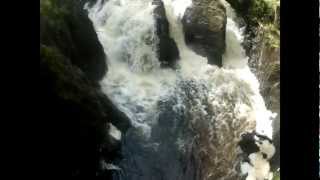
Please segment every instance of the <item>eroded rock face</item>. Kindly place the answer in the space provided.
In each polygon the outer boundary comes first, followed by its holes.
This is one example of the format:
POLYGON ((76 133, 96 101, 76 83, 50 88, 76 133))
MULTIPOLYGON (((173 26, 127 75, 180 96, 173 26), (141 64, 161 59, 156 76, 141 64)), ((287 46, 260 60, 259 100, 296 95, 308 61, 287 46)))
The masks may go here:
POLYGON ((153 0, 153 4, 157 6, 154 10, 154 15, 156 26, 156 34, 158 38, 157 50, 157 54, 162 67, 175 67, 177 61, 180 57, 179 56, 179 51, 177 46, 174 40, 170 37, 169 28, 169 23, 166 16, 164 5, 162 1, 163 0, 153 0))
POLYGON ((222 4, 216 0, 193 0, 193 5, 186 10, 182 20, 183 28, 185 35, 185 40, 188 46, 193 49, 196 53, 208 58, 208 63, 217 65, 221 67, 222 65, 222 55, 225 50, 225 41, 226 19, 226 11, 222 4))

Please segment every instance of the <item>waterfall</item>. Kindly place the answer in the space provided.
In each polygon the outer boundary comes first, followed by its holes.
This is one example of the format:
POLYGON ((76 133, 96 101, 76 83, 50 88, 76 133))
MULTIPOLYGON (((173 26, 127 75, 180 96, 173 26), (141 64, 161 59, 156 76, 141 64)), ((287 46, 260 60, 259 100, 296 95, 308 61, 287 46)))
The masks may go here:
POLYGON ((102 5, 100 0, 89 10, 89 16, 93 23, 97 31, 98 36, 110 60, 108 63, 109 70, 105 78, 100 82, 104 91, 130 118, 134 126, 141 129, 147 137, 150 132, 150 126, 154 121, 148 116, 153 116, 158 112, 154 112, 155 108, 155 104, 161 96, 164 96, 169 89, 169 87, 174 85, 176 78, 176 73, 171 70, 166 70, 160 69, 160 64, 156 57, 155 46, 155 31, 154 20, 152 15, 154 7, 149 0, 109 0, 106 4, 102 5))
MULTIPOLYGON (((185 43, 182 26, 180 21, 187 7, 192 6, 192 0, 163 0, 170 27, 170 35, 175 41, 178 47, 180 55, 179 66, 178 70, 168 69, 162 69, 157 58, 155 45, 158 39, 155 34, 155 24, 153 16, 153 9, 152 0, 110 0, 104 3, 100 0, 90 8, 85 7, 88 11, 102 45, 108 57, 109 71, 100 83, 103 90, 112 100, 130 119, 133 126, 128 132, 126 137, 122 137, 124 142, 124 153, 125 159, 118 163, 125 173, 121 173, 119 179, 135 179, 139 180, 162 179, 170 180, 187 179, 181 175, 184 171, 180 164, 179 156, 187 151, 187 147, 192 146, 193 136, 202 137, 203 144, 208 146, 206 151, 218 153, 215 162, 227 157, 219 157, 219 153, 224 154, 226 147, 232 146, 228 141, 238 141, 242 132, 253 130, 272 139, 272 120, 275 115, 266 109, 263 99, 259 91, 259 82, 247 65, 247 58, 241 45, 243 37, 241 30, 234 21, 235 14, 225 1, 224 3, 227 8, 226 51, 223 57, 223 67, 219 68, 216 66, 207 64, 207 59, 193 52, 185 43), (217 141, 226 141, 223 145, 215 146, 211 143, 217 141), (188 134, 183 128, 191 128, 193 132, 188 134)), ((242 169, 253 176, 257 173, 243 166, 242 169)), ((268 164, 262 164, 261 168, 268 171, 268 164)), ((260 171, 260 175, 265 177, 267 172, 260 171)), ((230 162, 237 158, 232 156, 230 162)), ((235 168, 230 167, 230 172, 235 168)), ((187 177, 188 180, 194 177, 187 177)))

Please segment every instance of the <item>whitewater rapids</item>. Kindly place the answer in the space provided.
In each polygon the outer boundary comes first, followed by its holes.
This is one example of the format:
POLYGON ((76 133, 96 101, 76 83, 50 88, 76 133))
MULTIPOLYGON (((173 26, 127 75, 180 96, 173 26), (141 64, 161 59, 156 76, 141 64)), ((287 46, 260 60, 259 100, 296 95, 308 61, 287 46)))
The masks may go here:
MULTIPOLYGON (((140 168, 157 162, 149 160, 161 146, 171 149, 169 152, 161 151, 166 158, 165 163, 176 160, 173 164, 178 162, 173 156, 176 152, 166 141, 165 133, 158 129, 172 127, 172 122, 167 122, 168 118, 178 122, 173 123, 176 127, 184 119, 179 115, 182 111, 191 114, 188 118, 190 122, 188 126, 196 132, 207 132, 196 136, 204 137, 203 143, 208 144, 210 151, 223 153, 228 144, 221 146, 215 146, 211 142, 238 141, 242 132, 253 130, 272 139, 272 120, 276 115, 267 110, 259 90, 259 82, 247 65, 247 58, 241 45, 243 37, 242 32, 233 19, 236 15, 226 2, 222 2, 227 7, 226 49, 223 59, 223 67, 219 68, 216 66, 207 64, 207 59, 195 53, 185 44, 181 21, 186 8, 192 6, 192 0, 163 0, 170 27, 170 35, 175 41, 180 52, 179 68, 175 70, 161 68, 156 53, 156 44, 158 40, 156 36, 152 0, 110 0, 104 3, 100 0, 91 7, 85 6, 93 23, 101 43, 108 57, 108 72, 100 83, 103 90, 122 111, 129 117, 134 128, 128 133, 137 140, 137 144, 125 145, 125 154, 136 157, 118 164, 125 170, 133 160, 137 167, 134 174, 121 175, 121 179, 145 179, 152 177, 149 172, 140 168), (156 150, 148 150, 143 154, 153 154, 144 159, 140 153, 144 147, 156 150), (204 122, 207 126, 205 130, 198 125, 204 122), (166 120, 165 126, 160 121, 164 115, 166 120), (169 115, 164 114, 168 111, 173 112, 169 115), (165 102, 165 106, 161 106, 161 102, 165 102), (233 133, 232 137, 225 133, 233 133), (143 162, 147 165, 138 165, 143 162)), ((171 143, 177 144, 179 150, 183 151, 189 141, 178 135, 171 143)), ((166 180, 172 179, 176 180, 182 178, 168 168, 159 172, 168 171, 166 172, 174 177, 164 176, 166 180)), ((220 161, 218 154, 212 162, 220 161)))

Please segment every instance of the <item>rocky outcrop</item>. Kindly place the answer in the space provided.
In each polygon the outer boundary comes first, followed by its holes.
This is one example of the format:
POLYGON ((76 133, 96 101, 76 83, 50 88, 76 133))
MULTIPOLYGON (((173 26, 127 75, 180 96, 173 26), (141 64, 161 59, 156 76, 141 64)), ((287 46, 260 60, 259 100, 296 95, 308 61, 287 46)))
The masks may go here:
POLYGON ((119 111, 106 95, 101 91, 97 80, 102 78, 106 71, 105 56, 101 45, 100 45, 92 25, 78 4, 76 0, 62 1, 40 0, 40 6, 40 106, 40 119, 46 124, 45 129, 54 129, 46 132, 50 138, 45 140, 50 142, 50 150, 54 153, 48 155, 48 163, 53 164, 55 166, 52 170, 54 175, 60 175, 88 177, 95 177, 101 168, 100 164, 101 160, 108 162, 113 161, 119 154, 120 143, 109 131, 111 123, 124 133, 130 126, 129 120, 123 112, 119 111))
POLYGON ((129 126, 129 120, 123 113, 116 109, 109 99, 101 92, 96 84, 87 78, 87 76, 76 66, 72 65, 70 60, 61 54, 56 48, 40 45, 40 98, 42 101, 40 102, 42 117, 41 119, 56 130, 56 132, 52 132, 51 136, 54 136, 55 140, 53 144, 55 151, 61 159, 55 159, 57 165, 59 165, 56 170, 59 171, 61 167, 65 167, 73 175, 78 176, 94 176, 98 168, 98 161, 102 158, 108 161, 112 160, 113 153, 116 153, 119 146, 108 133, 110 121, 124 132, 129 126))
POLYGON ((101 79, 104 75, 107 69, 106 62, 107 59, 102 46, 99 42, 92 23, 88 17, 86 12, 78 1, 74 0, 67 0, 69 1, 59 0, 55 1, 51 0, 40 0, 40 42, 45 45, 50 46, 58 47, 62 54, 69 58, 73 64, 77 66, 92 80, 96 81, 101 79))
POLYGON ((156 27, 156 34, 158 38, 157 49, 157 54, 162 67, 175 67, 177 61, 180 57, 179 56, 179 51, 177 46, 174 40, 170 37, 169 28, 169 23, 166 16, 164 5, 162 1, 163 0, 153 0, 152 4, 156 6, 154 10, 154 15, 156 27))
POLYGON ((221 67, 222 65, 222 55, 225 50, 225 41, 226 19, 226 11, 223 5, 219 1, 215 0, 193 0, 193 5, 186 9, 182 21, 186 44, 198 54, 204 56, 208 58, 208 63, 217 65, 221 67))

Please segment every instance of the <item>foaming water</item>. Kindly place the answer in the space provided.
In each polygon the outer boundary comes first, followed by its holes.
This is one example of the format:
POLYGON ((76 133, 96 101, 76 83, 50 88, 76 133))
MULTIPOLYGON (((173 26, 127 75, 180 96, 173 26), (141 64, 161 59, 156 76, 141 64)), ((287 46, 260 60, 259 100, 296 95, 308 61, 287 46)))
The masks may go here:
POLYGON ((158 112, 155 112, 156 103, 160 97, 166 94, 169 87, 174 84, 176 77, 175 72, 171 70, 160 69, 160 64, 156 56, 155 46, 156 42, 154 20, 152 15, 154 7, 151 3, 151 0, 110 0, 104 4, 99 0, 92 8, 88 9, 90 18, 93 22, 100 41, 103 46, 105 51, 109 58, 108 64, 110 68, 104 79, 100 82, 104 91, 130 118, 134 127, 140 127, 147 137, 150 135, 150 126, 155 118, 151 118, 158 112))
POLYGON ((209 70, 210 69, 215 69, 216 67, 207 64, 207 59, 204 57, 198 55, 189 48, 187 46, 184 39, 184 35, 181 21, 180 21, 182 16, 178 13, 179 14, 175 13, 178 11, 183 13, 184 15, 184 11, 190 6, 192 6, 192 2, 190 3, 184 3, 189 6, 183 6, 183 9, 179 4, 179 3, 183 3, 183 0, 174 1, 170 0, 163 0, 165 6, 166 12, 167 17, 170 25, 170 35, 172 36, 176 43, 178 47, 181 59, 179 62, 181 74, 184 78, 198 78, 205 74, 205 72, 209 70))
MULTIPOLYGON (((245 102, 248 98, 250 102, 250 112, 248 112, 248 121, 251 120, 256 122, 256 132, 266 135, 270 138, 272 138, 272 119, 276 115, 266 109, 264 101, 259 91, 259 83, 257 79, 250 70, 247 64, 248 57, 245 56, 245 52, 241 45, 243 40, 242 31, 237 25, 232 18, 235 18, 235 14, 229 5, 225 2, 227 10, 227 14, 231 17, 227 17, 226 36, 226 50, 223 56, 223 67, 219 69, 215 66, 207 64, 207 58, 198 55, 187 47, 184 39, 181 22, 179 20, 180 16, 176 16, 174 13, 176 7, 172 0, 164 0, 167 16, 170 23, 170 33, 176 42, 178 46, 181 58, 180 64, 182 75, 186 78, 192 78, 201 81, 207 82, 207 85, 211 88, 209 92, 215 96, 217 92, 223 91, 225 93, 231 93, 234 91, 244 92, 242 96, 245 102)), ((223 103, 216 102, 221 105, 223 105, 223 103)))
MULTIPOLYGON (((174 15, 179 18, 181 19, 183 16, 185 11, 188 7, 192 5, 192 0, 175 0, 171 2, 174 9, 173 8, 174 12, 174 15)), ((163 1, 166 2, 166 0, 163 1)))
MULTIPOLYGON (((156 53, 156 44, 158 40, 155 34, 155 24, 153 16, 153 9, 152 0, 110 0, 104 3, 100 0, 91 8, 88 8, 89 16, 93 23, 101 43, 108 57, 109 70, 104 79, 100 82, 103 90, 122 111, 126 113, 134 126, 133 130, 129 130, 128 136, 124 138, 126 159, 120 165, 123 169, 128 171, 122 178, 127 179, 148 180, 152 178, 158 179, 175 180, 187 178, 179 174, 184 173, 181 166, 178 152, 185 152, 191 141, 178 134, 181 128, 192 128, 196 137, 201 137, 204 146, 208 146, 206 150, 214 153, 212 163, 218 163, 225 160, 225 149, 229 148, 231 152, 229 162, 235 162, 236 146, 242 132, 254 130, 271 138, 272 134, 272 119, 275 115, 267 110, 259 90, 259 82, 247 65, 247 58, 241 45, 243 39, 242 32, 234 21, 235 14, 228 4, 224 2, 227 8, 226 45, 222 68, 207 64, 207 59, 194 53, 185 43, 181 20, 186 9, 192 6, 192 0, 163 0, 170 27, 170 35, 175 41, 179 50, 180 57, 178 70, 166 69, 161 69, 156 53), (155 178, 152 174, 155 168, 160 175, 155 178), (187 127, 181 124, 190 121, 187 127), (198 124, 205 124, 205 129, 198 124), (137 138, 134 143, 131 138, 137 138)), ((208 176, 212 175, 209 168, 208 176)), ((229 171, 234 171, 232 166, 229 171)))

